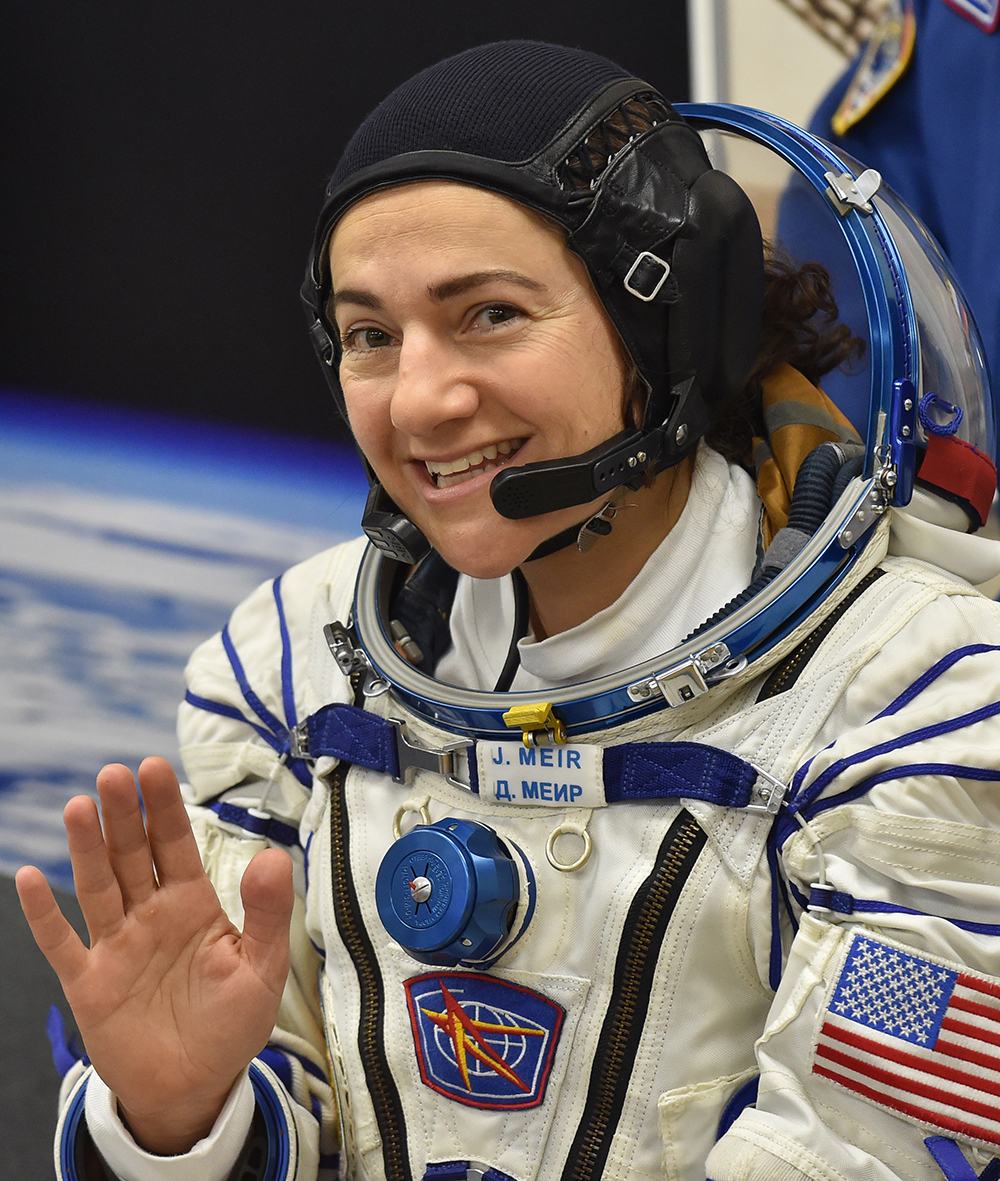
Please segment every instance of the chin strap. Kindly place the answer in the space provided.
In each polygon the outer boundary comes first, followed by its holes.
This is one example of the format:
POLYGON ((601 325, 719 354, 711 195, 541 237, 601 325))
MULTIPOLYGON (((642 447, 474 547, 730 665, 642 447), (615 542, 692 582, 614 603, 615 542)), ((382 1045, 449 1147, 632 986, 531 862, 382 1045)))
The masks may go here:
MULTIPOLYGON (((374 483, 371 487, 362 521, 363 529, 375 547, 388 556, 409 565, 417 565, 432 549, 422 533, 397 507, 379 483, 374 483)), ((603 518, 607 504, 597 515, 571 525, 540 544, 524 561, 531 562, 548 556, 576 543, 585 552, 591 545, 581 545, 581 537, 589 533, 591 538, 610 532, 610 523, 603 518)))
POLYGON ((586 526, 586 522, 571 525, 540 544, 525 560, 526 563, 541 559, 568 547, 575 542, 581 529, 586 526))

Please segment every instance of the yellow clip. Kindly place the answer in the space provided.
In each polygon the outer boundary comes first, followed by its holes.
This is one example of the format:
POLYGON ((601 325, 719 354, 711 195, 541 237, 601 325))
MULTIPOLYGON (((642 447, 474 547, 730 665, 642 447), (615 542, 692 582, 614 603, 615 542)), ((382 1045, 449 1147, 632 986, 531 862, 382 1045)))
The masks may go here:
POLYGON ((528 747, 535 745, 539 731, 548 731, 556 743, 564 745, 568 741, 564 725, 556 716, 551 703, 543 702, 513 707, 502 715, 507 726, 511 728, 521 728, 524 745, 528 747))

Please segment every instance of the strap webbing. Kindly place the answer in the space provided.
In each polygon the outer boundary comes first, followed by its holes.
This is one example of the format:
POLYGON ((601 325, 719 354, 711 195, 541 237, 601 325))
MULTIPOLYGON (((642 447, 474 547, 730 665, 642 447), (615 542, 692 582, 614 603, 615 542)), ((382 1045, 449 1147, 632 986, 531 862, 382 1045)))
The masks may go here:
MULTIPOLYGON (((603 762, 605 797, 609 803, 674 798, 696 799, 728 807, 746 807, 750 802, 758 773, 752 765, 725 750, 693 742, 654 743, 623 744, 605 749, 603 762)), ((400 774, 395 728, 388 721, 354 706, 334 702, 306 719, 309 758, 329 756, 398 778, 400 774)), ((472 790, 478 791, 476 760, 474 756, 469 759, 472 790)))
POLYGON ((297 829, 273 817, 257 815, 245 808, 222 801, 218 801, 207 806, 217 814, 222 821, 239 827, 249 832, 285 846, 295 847, 300 845, 299 834, 297 829))
POLYGON ((605 797, 609 803, 627 800, 674 798, 696 799, 728 807, 747 807, 758 774, 753 766, 725 750, 694 742, 656 743, 625 744, 605 748, 604 755, 605 797))
POLYGON ((941 1136, 928 1136, 924 1141, 926 1147, 940 1168, 947 1181, 979 1181, 978 1176, 966 1159, 958 1145, 954 1140, 941 1136))
MULTIPOLYGON (((456 1161, 428 1165, 424 1175, 423 1181, 467 1181, 470 1162, 466 1161, 456 1161)), ((483 1174, 483 1181, 515 1181, 509 1175, 491 1166, 483 1174)))
POLYGON ((338 703, 334 703, 320 709, 306 719, 309 758, 330 757, 398 777, 399 769, 394 728, 389 722, 356 706, 338 703))

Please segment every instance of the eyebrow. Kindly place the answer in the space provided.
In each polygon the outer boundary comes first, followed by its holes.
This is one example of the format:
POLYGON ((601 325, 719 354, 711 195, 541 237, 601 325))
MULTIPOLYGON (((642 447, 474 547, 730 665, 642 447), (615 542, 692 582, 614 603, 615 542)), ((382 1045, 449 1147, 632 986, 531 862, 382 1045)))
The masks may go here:
POLYGON ((382 310, 382 302, 373 293, 360 289, 344 289, 330 293, 329 310, 333 311, 338 306, 344 304, 351 304, 376 310, 382 310))
MULTIPOLYGON (((516 271, 504 269, 495 269, 470 273, 427 288, 428 296, 436 302, 442 302, 492 282, 507 282, 535 291, 545 290, 545 285, 516 271)), ((374 293, 361 289, 347 288, 331 293, 331 308, 346 304, 350 304, 375 310, 383 310, 383 303, 374 293)))
POLYGON ((428 286, 428 294, 435 302, 441 302, 494 281, 507 282, 533 290, 544 290, 543 284, 515 271, 504 269, 494 269, 472 273, 432 286, 428 286))

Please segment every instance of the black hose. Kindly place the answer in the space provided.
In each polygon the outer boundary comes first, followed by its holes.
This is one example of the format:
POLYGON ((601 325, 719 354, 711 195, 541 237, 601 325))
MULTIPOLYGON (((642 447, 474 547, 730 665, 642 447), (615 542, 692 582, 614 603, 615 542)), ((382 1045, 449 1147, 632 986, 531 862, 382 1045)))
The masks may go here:
POLYGON ((787 527, 798 530, 811 536, 823 522, 833 502, 833 486, 843 463, 843 455, 835 445, 823 444, 813 450, 804 460, 797 475, 791 502, 787 527))
POLYGON ((862 453, 847 460, 841 468, 835 480, 832 492, 831 505, 837 502, 851 480, 862 475, 865 457, 862 453))
POLYGON ((494 688, 493 692, 506 692, 510 687, 520 665, 519 642, 527 633, 529 625, 529 594, 526 580, 519 568, 514 568, 511 573, 514 596, 514 620, 511 640, 505 662, 494 688))

